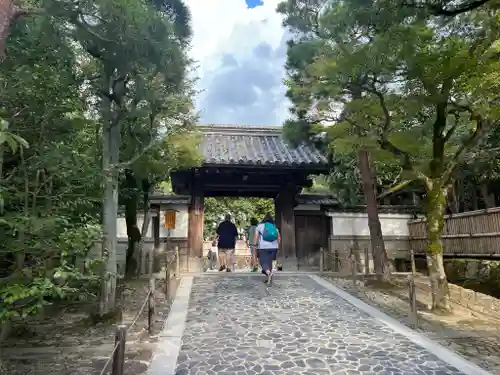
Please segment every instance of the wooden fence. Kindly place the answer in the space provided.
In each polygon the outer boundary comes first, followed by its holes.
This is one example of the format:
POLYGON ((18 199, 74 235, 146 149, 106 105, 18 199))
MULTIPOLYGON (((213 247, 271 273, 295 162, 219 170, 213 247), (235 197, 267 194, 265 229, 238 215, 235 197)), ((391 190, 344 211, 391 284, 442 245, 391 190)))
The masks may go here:
MULTIPOLYGON (((465 257, 492 256, 500 256, 500 207, 495 208, 466 212, 446 216, 445 221, 444 234, 442 238, 445 255, 457 255, 465 257)), ((416 219, 408 222, 410 244, 415 254, 424 254, 427 244, 425 223, 425 219, 416 219)))

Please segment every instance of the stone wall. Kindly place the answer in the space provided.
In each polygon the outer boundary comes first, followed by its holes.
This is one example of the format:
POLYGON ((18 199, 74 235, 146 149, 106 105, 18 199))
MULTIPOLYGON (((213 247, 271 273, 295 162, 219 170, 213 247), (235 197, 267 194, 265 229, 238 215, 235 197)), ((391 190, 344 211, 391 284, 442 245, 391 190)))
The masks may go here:
POLYGON ((495 260, 493 261, 488 260, 466 259, 445 259, 444 263, 446 272, 449 280, 461 282, 467 280, 475 280, 479 282, 492 282, 500 280, 500 261, 495 260))
MULTIPOLYGON (((471 259, 445 259, 444 261, 446 274, 449 282, 450 298, 452 302, 463 306, 477 312, 497 317, 500 310, 500 299, 494 297, 500 295, 500 261, 494 261, 471 259)), ((417 269, 425 274, 427 273, 425 259, 418 259, 417 265, 417 269)), ((427 281, 417 280, 417 284, 423 289, 431 291, 427 281)))
POLYGON ((450 297, 452 302, 463 305, 472 310, 481 313, 483 313, 494 316, 498 316, 498 312, 500 311, 500 300, 494 297, 469 289, 454 284, 450 284, 450 297))

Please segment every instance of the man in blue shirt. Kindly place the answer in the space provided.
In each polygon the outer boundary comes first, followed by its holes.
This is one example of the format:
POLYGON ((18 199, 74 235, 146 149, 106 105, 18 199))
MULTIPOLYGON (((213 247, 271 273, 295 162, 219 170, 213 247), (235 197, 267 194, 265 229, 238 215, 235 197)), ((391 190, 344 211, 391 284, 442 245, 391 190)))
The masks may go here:
POLYGON ((231 216, 227 214, 224 221, 220 223, 218 227, 216 232, 218 236, 218 251, 220 255, 221 264, 219 270, 220 271, 226 270, 227 272, 231 272, 234 261, 235 248, 238 235, 237 229, 235 225, 231 221, 231 216))

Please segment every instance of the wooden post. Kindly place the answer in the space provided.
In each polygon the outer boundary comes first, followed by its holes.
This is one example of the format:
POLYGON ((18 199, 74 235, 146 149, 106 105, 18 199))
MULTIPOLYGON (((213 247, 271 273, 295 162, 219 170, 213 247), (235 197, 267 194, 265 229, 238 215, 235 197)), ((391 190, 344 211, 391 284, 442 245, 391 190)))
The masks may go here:
POLYGON ((193 183, 191 195, 191 203, 189 207, 188 230, 188 238, 189 258, 196 258, 200 261, 202 261, 203 253, 203 236, 204 214, 204 193, 200 174, 196 172, 193 178, 193 183))
POLYGON ((118 325, 115 336, 115 345, 117 347, 113 355, 112 371, 112 375, 123 375, 125 356, 126 335, 127 331, 127 326, 122 324, 123 325, 118 325))
POLYGON ((410 257, 411 265, 412 275, 415 276, 416 274, 416 269, 414 253, 413 249, 410 249, 410 257))
POLYGON ((281 230, 281 247, 280 252, 283 259, 288 260, 291 265, 291 261, 296 262, 297 260, 296 248, 295 227, 295 185, 287 184, 279 194, 276 199, 276 211, 281 213, 280 223, 281 225, 280 232, 281 230))
POLYGON ((170 277, 170 266, 168 261, 167 261, 165 269, 165 296, 167 303, 169 299, 170 277))
POLYGON ((322 275, 324 271, 324 251, 323 247, 320 247, 320 257, 319 261, 320 265, 320 274, 322 275))
POLYGON ((409 301, 410 316, 412 328, 417 328, 418 326, 418 313, 416 303, 416 296, 415 281, 413 277, 409 275, 408 279, 409 301))
POLYGON ((369 251, 368 247, 365 247, 364 252, 364 261, 365 271, 365 275, 368 275, 370 272, 369 255, 369 251))
MULTIPOLYGON (((278 197, 277 196, 274 200, 275 214, 275 224, 281 234, 282 232, 282 218, 281 205, 280 201, 278 197)), ((282 243, 280 243, 280 247, 279 251, 281 251, 282 245, 282 243)))
POLYGON ((149 334, 152 334, 153 330, 154 319, 155 307, 155 281, 153 277, 151 277, 149 281, 149 285, 148 306, 148 330, 149 334))
POLYGON ((340 262, 338 250, 335 249, 334 252, 334 270, 335 272, 339 272, 340 265, 339 264, 340 262))
POLYGON ((354 254, 351 254, 351 264, 352 278, 354 291, 357 292, 357 273, 356 260, 354 254))
POLYGON ((176 266, 175 274, 176 278, 179 278, 180 276, 180 255, 179 248, 177 245, 175 248, 176 266))

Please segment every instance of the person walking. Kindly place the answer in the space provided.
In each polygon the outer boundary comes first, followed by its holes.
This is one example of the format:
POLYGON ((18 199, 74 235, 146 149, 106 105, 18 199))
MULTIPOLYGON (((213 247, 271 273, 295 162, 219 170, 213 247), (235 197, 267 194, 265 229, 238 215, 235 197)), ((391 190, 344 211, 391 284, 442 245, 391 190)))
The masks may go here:
POLYGON ((218 227, 216 232, 218 236, 218 251, 220 255, 221 263, 219 271, 223 271, 225 268, 228 273, 232 271, 234 255, 238 233, 237 229, 235 225, 231 220, 231 215, 227 214, 226 213, 225 220, 220 223, 218 227))
POLYGON ((258 225, 255 232, 254 239, 255 243, 258 244, 259 260, 262 268, 262 272, 266 274, 267 279, 264 281, 270 285, 272 283, 273 271, 273 264, 276 260, 280 241, 281 241, 280 234, 274 222, 274 220, 271 214, 266 214, 263 222, 258 225))
POLYGON ((258 222, 256 218, 251 218, 250 223, 250 227, 248 228, 247 239, 247 245, 248 245, 250 249, 251 263, 251 272, 256 272, 258 269, 258 267, 256 249, 255 232, 258 225, 258 222))

